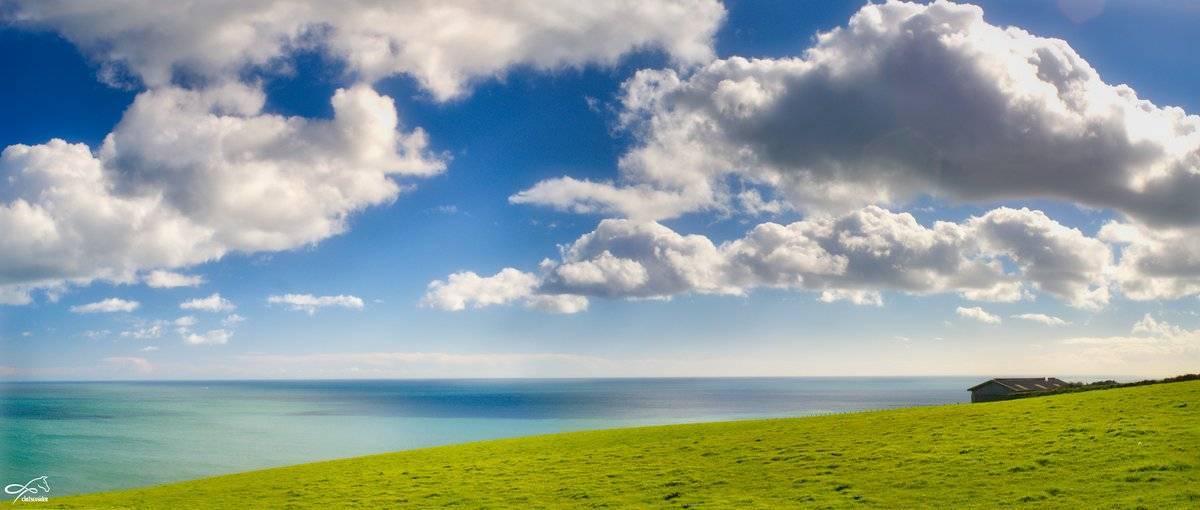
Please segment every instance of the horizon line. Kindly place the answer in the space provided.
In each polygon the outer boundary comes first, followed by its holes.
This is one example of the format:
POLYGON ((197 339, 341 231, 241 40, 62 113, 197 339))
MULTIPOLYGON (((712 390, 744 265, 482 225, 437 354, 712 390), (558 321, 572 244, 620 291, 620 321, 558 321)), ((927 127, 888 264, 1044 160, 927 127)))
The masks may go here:
POLYGON ((580 377, 536 376, 460 377, 386 377, 354 378, 350 377, 278 378, 201 378, 189 379, 185 378, 165 379, 12 379, 0 378, 0 384, 9 383, 132 383, 163 382, 298 382, 327 381, 331 382, 350 381, 363 382, 374 381, 494 381, 515 380, 576 381, 599 380, 671 380, 706 379, 891 379, 914 378, 1024 378, 1048 377, 1067 378, 1084 378, 1155 379, 1157 376, 1121 374, 1062 374, 1056 375, 1034 374, 893 374, 891 375, 761 375, 727 376, 606 376, 580 377))

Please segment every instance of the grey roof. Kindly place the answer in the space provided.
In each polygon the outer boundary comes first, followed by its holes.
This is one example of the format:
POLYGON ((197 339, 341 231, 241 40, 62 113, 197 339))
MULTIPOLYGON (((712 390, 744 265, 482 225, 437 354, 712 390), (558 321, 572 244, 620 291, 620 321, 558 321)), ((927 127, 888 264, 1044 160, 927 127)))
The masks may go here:
POLYGON ((1057 378, 1049 377, 1044 378, 999 378, 991 379, 968 389, 968 391, 972 391, 990 383, 996 383, 1015 392, 1027 392, 1044 391, 1056 389, 1068 386, 1068 383, 1057 378))

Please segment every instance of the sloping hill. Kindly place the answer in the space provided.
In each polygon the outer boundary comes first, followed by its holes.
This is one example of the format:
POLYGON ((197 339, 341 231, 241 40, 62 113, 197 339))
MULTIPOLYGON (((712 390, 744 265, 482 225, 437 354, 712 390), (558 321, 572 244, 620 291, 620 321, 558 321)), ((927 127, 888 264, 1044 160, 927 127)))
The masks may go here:
POLYGON ((562 508, 684 507, 720 508, 854 507, 909 508, 917 507, 984 508, 1024 505, 1057 508, 1200 508, 1200 380, 982 404, 969 404, 802 418, 684 425, 574 433, 457 445, 286 467, 140 489, 54 499, 41 508, 377 508, 453 506, 459 508, 562 508))

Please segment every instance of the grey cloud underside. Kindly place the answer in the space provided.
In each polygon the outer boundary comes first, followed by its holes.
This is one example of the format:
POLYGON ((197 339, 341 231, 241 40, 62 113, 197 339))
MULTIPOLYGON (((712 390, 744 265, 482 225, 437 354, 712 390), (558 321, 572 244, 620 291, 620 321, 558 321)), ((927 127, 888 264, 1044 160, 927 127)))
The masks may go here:
POLYGON ((971 202, 1047 197, 1092 207, 1114 209, 1145 225, 1184 227, 1200 225, 1200 117, 1140 99, 1130 86, 1109 84, 1064 41, 1038 37, 1018 28, 989 25, 978 7, 938 2, 928 5, 889 2, 865 7, 844 27, 823 34, 802 57, 752 60, 736 57, 715 61, 691 73, 643 70, 626 83, 622 104, 622 124, 641 142, 621 158, 618 183, 588 182, 566 178, 545 181, 512 197, 514 203, 543 204, 571 211, 616 214, 639 219, 662 219, 701 209, 735 209, 737 205, 730 179, 771 188, 795 208, 812 212, 841 212, 869 204, 901 205, 922 193, 971 202), (651 203, 639 199, 654 196, 665 198, 651 203))
POLYGON ((602 221, 596 229, 563 248, 561 261, 543 260, 538 275, 509 268, 490 278, 464 272, 431 284, 426 303, 452 310, 514 302, 536 296, 589 296, 609 298, 665 298, 688 293, 742 295, 759 288, 822 291, 822 301, 848 299, 860 304, 878 304, 878 291, 885 290, 916 294, 957 293, 971 300, 1011 302, 1027 298, 1036 292, 1052 295, 1078 308, 1097 309, 1109 302, 1113 259, 1107 244, 1057 223, 1036 210, 1001 208, 959 223, 939 222, 926 228, 909 215, 870 206, 839 216, 821 216, 785 225, 764 222, 738 240, 717 244, 701 235, 682 235, 656 222, 610 219, 602 221), (438 294, 453 295, 458 299, 446 307, 438 294), (521 285, 505 285, 518 279, 521 285))
POLYGON ((393 75, 410 75, 440 101, 464 95, 471 81, 503 73, 509 66, 522 65, 544 70, 582 66, 591 63, 610 64, 634 49, 660 49, 679 64, 702 63, 712 58, 711 41, 726 12, 717 0, 696 0, 579 2, 570 0, 517 1, 503 0, 446 2, 431 0, 353 0, 333 2, 314 0, 211 0, 200 2, 166 2, 139 0, 81 3, 68 0, 31 0, 6 3, 4 20, 21 27, 47 28, 60 34, 101 65, 101 78, 111 83, 139 82, 150 88, 176 84, 181 77, 202 82, 236 79, 244 72, 258 70, 289 72, 289 55, 299 51, 320 51, 345 64, 347 72, 366 82, 393 75))

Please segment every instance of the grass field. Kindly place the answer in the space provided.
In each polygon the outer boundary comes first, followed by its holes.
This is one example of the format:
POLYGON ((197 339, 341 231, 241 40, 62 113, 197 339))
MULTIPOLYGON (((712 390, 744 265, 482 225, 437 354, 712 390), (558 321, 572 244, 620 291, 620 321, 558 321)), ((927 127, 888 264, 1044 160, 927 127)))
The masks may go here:
POLYGON ((791 507, 982 508, 1021 506, 1044 508, 1200 508, 1200 380, 981 404, 968 404, 802 418, 684 425, 574 433, 457 445, 286 467, 133 490, 53 499, 40 508, 394 508, 398 507, 515 508, 787 508, 791 507))

